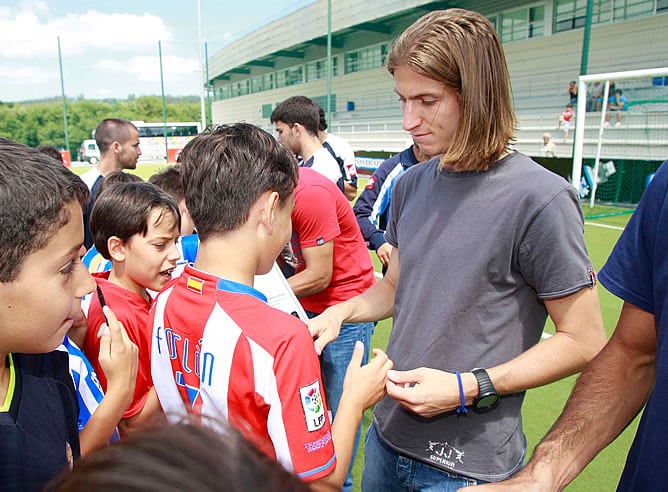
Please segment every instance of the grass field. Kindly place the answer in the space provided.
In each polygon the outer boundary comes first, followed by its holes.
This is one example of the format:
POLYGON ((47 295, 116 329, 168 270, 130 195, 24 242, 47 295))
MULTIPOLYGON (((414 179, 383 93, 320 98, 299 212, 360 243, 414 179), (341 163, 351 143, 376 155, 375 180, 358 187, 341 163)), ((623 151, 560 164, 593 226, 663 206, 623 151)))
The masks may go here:
MULTIPOLYGON (((528 442, 529 456, 535 446, 559 415, 577 378, 573 376, 546 386, 528 391, 523 410, 524 428, 528 442)), ((566 490, 570 492, 613 491, 616 487, 629 448, 637 426, 637 418, 607 449, 602 452, 566 490)), ((591 258, 596 269, 600 271, 631 214, 616 214, 620 210, 607 207, 596 207, 592 210, 585 204, 583 210, 585 217, 599 217, 594 220, 586 219, 585 236, 591 258)), ((609 336, 614 328, 621 306, 621 301, 609 293, 599 283, 598 288, 604 322, 609 336)), ((372 341, 372 347, 386 348, 391 328, 391 319, 378 323, 372 341)), ((353 476, 355 483, 355 490, 359 490, 364 456, 363 446, 360 446, 354 466, 353 476)), ((146 179, 165 164, 142 164, 133 172, 146 179)), ((364 432, 371 422, 371 411, 366 411, 364 418, 364 432)), ((554 326, 548 320, 545 329, 549 334, 554 332, 554 326)), ((78 174, 85 172, 89 167, 72 168, 78 174)), ((374 252, 372 257, 379 272, 379 265, 374 252)), ((365 179, 360 182, 359 189, 363 190, 365 179)))

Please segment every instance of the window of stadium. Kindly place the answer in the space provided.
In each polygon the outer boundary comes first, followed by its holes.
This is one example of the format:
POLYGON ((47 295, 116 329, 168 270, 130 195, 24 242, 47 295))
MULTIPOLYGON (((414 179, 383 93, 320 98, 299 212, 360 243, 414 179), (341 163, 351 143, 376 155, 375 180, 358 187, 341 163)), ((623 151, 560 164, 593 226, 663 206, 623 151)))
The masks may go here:
POLYGON ((499 14, 500 20, 500 31, 502 42, 514 41, 543 36, 545 31, 544 28, 545 8, 543 4, 538 6, 527 7, 505 12, 499 14))

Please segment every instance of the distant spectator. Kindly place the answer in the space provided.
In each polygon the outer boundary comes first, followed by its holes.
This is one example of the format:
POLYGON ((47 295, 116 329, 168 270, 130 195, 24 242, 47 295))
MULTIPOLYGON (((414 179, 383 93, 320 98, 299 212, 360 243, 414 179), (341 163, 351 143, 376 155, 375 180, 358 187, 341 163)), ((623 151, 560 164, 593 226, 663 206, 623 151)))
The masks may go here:
MULTIPOLYGON (((605 87, 606 86, 602 85, 596 101, 596 110, 597 112, 602 110, 603 97, 604 95, 605 87)), ((616 87, 614 80, 609 80, 609 87, 608 94, 609 94, 608 101, 608 105, 610 100, 611 94, 614 94, 616 87)))
POLYGON ((543 137, 543 145, 541 149, 541 154, 545 157, 556 157, 557 152, 557 148, 555 142, 551 141, 551 137, 550 133, 544 133, 542 139, 543 137))
POLYGON ((599 99, 602 101, 603 86, 597 81, 588 87, 588 92, 586 110, 588 112, 600 111, 600 106, 599 99))
POLYGON ((628 109, 628 99, 621 89, 616 89, 609 98, 608 101, 608 110, 606 114, 604 127, 610 127, 610 122, 611 112, 616 113, 616 120, 615 127, 621 127, 622 123, 622 112, 629 110, 628 109))
POLYGON ((566 108, 559 116, 559 127, 563 132, 563 141, 566 142, 568 137, 569 130, 573 121, 575 117, 575 113, 573 107, 573 105, 569 103, 566 108))
POLYGON ((568 86, 569 104, 571 104, 575 106, 577 104, 578 88, 576 81, 570 81, 568 86))
POLYGON ((63 162, 61 153, 56 147, 48 145, 40 145, 36 147, 37 151, 41 153, 49 156, 53 158, 62 163, 63 162))

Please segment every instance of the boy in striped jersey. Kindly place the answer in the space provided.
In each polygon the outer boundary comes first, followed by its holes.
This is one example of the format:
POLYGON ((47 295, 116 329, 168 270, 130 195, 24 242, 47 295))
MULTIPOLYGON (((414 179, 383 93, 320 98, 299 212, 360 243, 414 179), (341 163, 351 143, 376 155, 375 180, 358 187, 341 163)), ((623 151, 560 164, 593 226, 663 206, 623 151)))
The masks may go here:
POLYGON ((290 217, 294 202, 293 191, 298 179, 296 163, 289 150, 279 144, 267 133, 252 125, 240 123, 218 127, 209 133, 200 134, 184 148, 181 157, 186 203, 202 241, 195 264, 186 266, 183 275, 164 288, 153 305, 151 315, 153 330, 151 362, 154 385, 165 413, 177 419, 189 412, 229 421, 260 449, 295 474, 316 486, 341 487, 350 463, 354 436, 363 411, 383 396, 387 372, 393 364, 381 350, 375 350, 376 358, 362 368, 363 346, 357 346, 349 366, 337 417, 330 426, 318 360, 308 328, 296 318, 267 306, 265 297, 253 287, 254 275, 267 273, 291 234, 290 217))

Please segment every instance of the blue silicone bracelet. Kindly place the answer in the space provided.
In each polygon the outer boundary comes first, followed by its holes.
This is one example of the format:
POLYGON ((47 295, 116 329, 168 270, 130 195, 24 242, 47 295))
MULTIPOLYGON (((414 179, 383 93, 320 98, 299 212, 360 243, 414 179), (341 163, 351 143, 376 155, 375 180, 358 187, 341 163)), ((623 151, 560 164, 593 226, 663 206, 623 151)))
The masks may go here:
POLYGON ((461 406, 456 409, 457 414, 465 414, 467 413, 467 409, 465 403, 465 398, 463 389, 463 385, 461 375, 459 371, 455 371, 455 373, 457 377, 459 389, 460 398, 461 402, 461 406))

